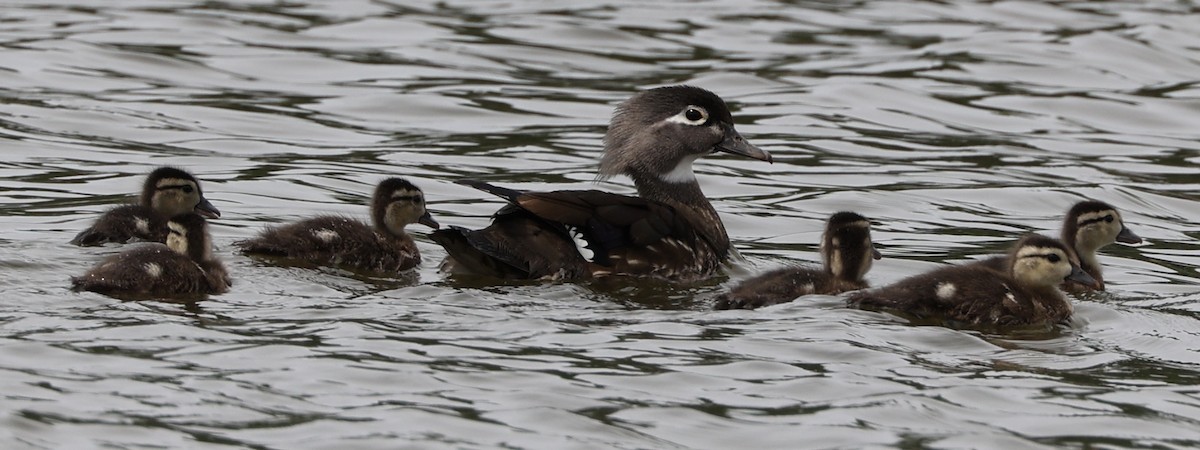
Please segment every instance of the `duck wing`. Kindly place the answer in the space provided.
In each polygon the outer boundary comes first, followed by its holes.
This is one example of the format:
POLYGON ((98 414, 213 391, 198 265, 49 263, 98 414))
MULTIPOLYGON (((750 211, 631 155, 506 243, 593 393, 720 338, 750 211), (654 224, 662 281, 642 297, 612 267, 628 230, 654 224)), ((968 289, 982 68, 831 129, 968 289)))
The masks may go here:
POLYGON ((526 212, 569 233, 577 233, 586 243, 586 248, 593 252, 592 263, 598 266, 593 272, 659 276, 672 279, 703 276, 715 270, 720 260, 713 247, 692 225, 693 218, 670 205, 641 198, 593 190, 574 191, 524 192, 475 181, 466 181, 460 183, 500 196, 526 212))

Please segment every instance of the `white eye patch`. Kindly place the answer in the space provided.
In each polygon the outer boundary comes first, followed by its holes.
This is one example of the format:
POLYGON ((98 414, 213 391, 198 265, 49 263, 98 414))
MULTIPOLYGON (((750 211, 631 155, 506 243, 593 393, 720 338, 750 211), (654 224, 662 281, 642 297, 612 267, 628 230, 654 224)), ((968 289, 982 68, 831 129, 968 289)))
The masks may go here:
POLYGON ((667 122, 677 123, 694 126, 698 126, 703 125, 708 122, 709 114, 707 110, 701 107, 693 105, 689 105, 677 114, 666 119, 667 122))

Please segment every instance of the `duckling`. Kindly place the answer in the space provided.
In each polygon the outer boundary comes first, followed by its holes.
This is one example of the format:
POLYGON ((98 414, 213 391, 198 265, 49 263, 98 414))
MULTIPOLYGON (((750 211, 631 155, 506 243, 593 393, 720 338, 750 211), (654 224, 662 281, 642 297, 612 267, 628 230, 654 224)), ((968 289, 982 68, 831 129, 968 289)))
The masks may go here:
POLYGON ((155 242, 143 244, 107 258, 80 277, 71 277, 73 291, 90 291, 117 297, 136 296, 166 297, 205 294, 218 294, 226 292, 231 284, 228 274, 222 263, 212 255, 210 237, 205 219, 196 213, 187 213, 171 217, 167 223, 168 234, 165 244, 155 242))
POLYGON ((199 181, 186 171, 172 167, 161 167, 151 172, 145 180, 138 204, 115 207, 106 212, 90 227, 79 233, 69 243, 81 246, 96 246, 111 242, 124 243, 133 240, 139 240, 164 243, 168 235, 167 222, 168 218, 188 212, 194 212, 208 218, 219 218, 220 212, 203 196, 199 181))
POLYGON ((459 182, 499 196, 511 203, 495 213, 492 224, 481 231, 455 227, 433 233, 430 237, 444 247, 449 255, 442 269, 452 273, 469 273, 516 279, 580 279, 612 274, 646 276, 678 281, 704 279, 715 273, 732 252, 728 235, 715 209, 701 190, 691 164, 703 156, 720 151, 771 162, 771 155, 746 141, 734 128, 733 119, 725 102, 712 92, 693 86, 668 86, 640 92, 617 107, 605 137, 605 147, 599 170, 601 179, 617 175, 629 175, 638 191, 637 197, 592 190, 576 191, 524 192, 470 180, 459 182), (593 256, 584 258, 572 237, 582 237, 593 256))
POLYGON ((803 267, 791 267, 774 270, 745 281, 717 298, 715 309, 749 309, 789 302, 801 296, 815 294, 832 295, 868 287, 868 283, 863 278, 875 261, 883 256, 874 248, 870 235, 870 225, 868 220, 859 214, 851 212, 837 212, 829 218, 820 245, 823 267, 819 268, 803 267))
MULTIPOLYGON (((1094 290, 1105 290, 1102 272, 1096 253, 1099 249, 1115 242, 1130 244, 1139 244, 1143 240, 1124 225, 1121 215, 1116 208, 1104 202, 1092 200, 1078 202, 1069 211, 1064 221, 1060 238, 1071 247, 1077 257, 1081 269, 1096 281, 1094 290)), ((1073 291, 1078 290, 1088 290, 1088 286, 1076 283, 1069 283, 1065 286, 1073 291)))
POLYGON ((1007 266, 1004 271, 997 271, 984 264, 974 263, 940 268, 927 273, 910 277, 882 288, 852 293, 847 300, 851 307, 886 310, 908 314, 919 319, 931 318, 942 319, 951 324, 978 326, 1052 325, 1067 320, 1072 312, 1071 304, 1057 287, 1064 279, 1094 286, 1097 281, 1073 263, 1068 247, 1055 239, 1031 233, 1021 238, 1013 247, 1006 258, 1007 266))
POLYGON ((370 201, 372 225, 355 219, 333 215, 323 215, 280 226, 269 226, 256 237, 234 243, 245 254, 264 255, 284 257, 319 265, 338 266, 353 269, 381 273, 395 273, 411 269, 420 263, 421 257, 414 241, 405 231, 407 224, 418 223, 437 229, 439 225, 426 210, 423 192, 409 181, 401 178, 388 178, 378 184, 370 201))
MULTIPOLYGON (((1096 281, 1095 285, 1089 286, 1073 282, 1066 282, 1060 287, 1069 292, 1085 292, 1093 290, 1106 290, 1101 268, 1096 253, 1101 248, 1115 242, 1130 244, 1142 243, 1142 239, 1124 225, 1121 215, 1116 208, 1102 201, 1086 200, 1077 203, 1068 211, 1061 229, 1060 239, 1067 244, 1081 269, 1096 281)), ((1004 257, 993 257, 979 262, 997 270, 1003 270, 1007 262, 1004 257)))

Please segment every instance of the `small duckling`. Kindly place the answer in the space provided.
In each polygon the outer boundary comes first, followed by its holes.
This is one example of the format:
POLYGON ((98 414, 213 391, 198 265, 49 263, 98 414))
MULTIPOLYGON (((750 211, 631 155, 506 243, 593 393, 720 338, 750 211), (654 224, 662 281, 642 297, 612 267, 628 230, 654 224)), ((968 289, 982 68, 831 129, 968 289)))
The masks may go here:
MULTIPOLYGON (((1130 244, 1140 244, 1142 239, 1125 226, 1118 210, 1105 202, 1090 200, 1077 203, 1069 211, 1064 221, 1060 238, 1071 247, 1078 259, 1080 268, 1096 281, 1094 290, 1105 290, 1101 267, 1098 261, 1096 253, 1099 249, 1115 242, 1130 244)), ((1069 283, 1064 286, 1073 291, 1080 290, 1091 290, 1086 286, 1076 283, 1069 283)))
MULTIPOLYGON (((1081 269, 1096 281, 1095 285, 1089 286, 1073 282, 1066 282, 1060 287, 1069 292, 1079 293, 1095 290, 1105 290, 1102 272, 1096 253, 1099 249, 1115 242, 1130 244, 1142 243, 1142 239, 1125 226, 1120 213, 1116 208, 1102 201, 1086 200, 1077 203, 1068 211, 1061 229, 1060 239, 1069 246, 1081 269)), ((992 257, 979 262, 997 270, 1003 270, 1007 262, 1004 257, 992 257)))
POLYGON ((70 243, 81 246, 96 246, 111 242, 122 243, 137 240, 165 243, 168 234, 167 223, 168 218, 190 212, 194 212, 208 218, 219 218, 220 212, 203 196, 199 181, 186 171, 172 167, 161 167, 151 172, 145 180, 138 204, 115 207, 106 212, 90 227, 79 233, 70 243))
POLYGON ((221 262, 212 255, 210 237, 205 219, 196 213, 186 213, 170 218, 167 223, 168 235, 165 243, 147 243, 109 257, 83 275, 71 279, 73 291, 90 291, 117 297, 128 296, 171 296, 225 293, 231 284, 228 274, 221 262))
POLYGON ((332 215, 324 215, 281 226, 269 226, 255 238, 236 242, 244 254, 278 256, 304 261, 316 265, 340 266, 353 269, 382 273, 393 273, 408 270, 420 263, 421 257, 414 241, 405 231, 407 224, 418 223, 437 229, 439 225, 426 210, 423 193, 419 188, 403 178, 388 178, 379 183, 373 195, 371 206, 372 226, 352 218, 332 215))
POLYGON ((743 282, 729 292, 718 297, 715 309, 748 309, 788 302, 804 295, 819 294, 832 295, 868 287, 868 283, 863 278, 874 262, 882 257, 874 247, 870 235, 870 222, 861 215, 851 212, 837 212, 828 219, 820 247, 823 264, 822 268, 800 267, 781 268, 743 282))
POLYGON ((1068 247, 1055 239, 1035 234, 1023 236, 1014 246, 1005 260, 1008 264, 1004 271, 997 271, 984 264, 974 263, 940 268, 927 273, 910 277, 881 288, 850 294, 848 304, 853 307, 901 312, 921 319, 930 318, 943 319, 949 323, 976 326, 1052 325, 1067 320, 1072 312, 1071 304, 1057 287, 1064 279, 1094 286, 1097 281, 1073 263, 1068 247))

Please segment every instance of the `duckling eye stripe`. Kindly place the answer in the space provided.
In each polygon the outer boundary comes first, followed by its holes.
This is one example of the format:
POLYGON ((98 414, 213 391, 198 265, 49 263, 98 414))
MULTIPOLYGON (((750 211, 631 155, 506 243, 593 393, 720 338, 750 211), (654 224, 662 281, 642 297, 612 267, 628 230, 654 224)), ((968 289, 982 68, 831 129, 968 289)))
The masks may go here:
POLYGON ((1107 221, 1113 215, 1106 215, 1100 217, 1085 219, 1078 221, 1077 224, 1080 227, 1086 226, 1095 223, 1107 221))
POLYGON ((190 188, 192 186, 188 184, 183 184, 179 185, 173 185, 157 186, 155 190, 163 191, 161 190, 179 189, 181 190, 186 188, 190 188))

